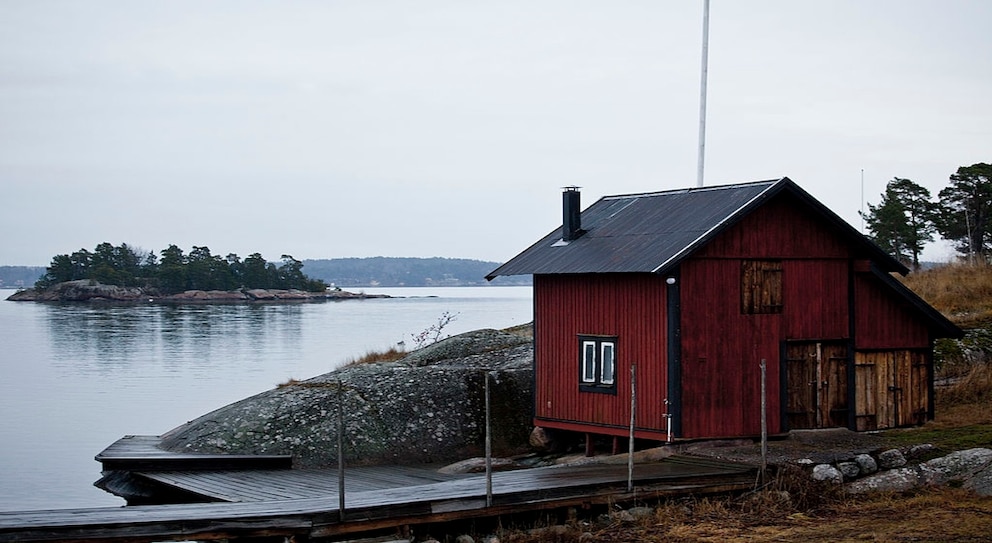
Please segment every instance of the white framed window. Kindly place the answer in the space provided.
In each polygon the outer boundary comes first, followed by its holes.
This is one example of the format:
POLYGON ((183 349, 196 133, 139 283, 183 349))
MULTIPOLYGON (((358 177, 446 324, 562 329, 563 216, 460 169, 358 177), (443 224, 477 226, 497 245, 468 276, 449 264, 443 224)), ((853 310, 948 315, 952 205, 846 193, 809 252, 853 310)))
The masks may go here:
POLYGON ((601 343, 600 370, 600 383, 610 385, 614 384, 615 368, 615 342, 604 342, 601 343))
POLYGON ((594 336, 584 335, 579 337, 580 356, 579 363, 579 369, 580 377, 579 381, 580 389, 584 391, 597 392, 615 393, 615 388, 617 357, 617 338, 613 336, 594 336))
POLYGON ((587 384, 597 382, 597 363, 596 365, 597 345, 595 341, 582 340, 582 382, 587 384))

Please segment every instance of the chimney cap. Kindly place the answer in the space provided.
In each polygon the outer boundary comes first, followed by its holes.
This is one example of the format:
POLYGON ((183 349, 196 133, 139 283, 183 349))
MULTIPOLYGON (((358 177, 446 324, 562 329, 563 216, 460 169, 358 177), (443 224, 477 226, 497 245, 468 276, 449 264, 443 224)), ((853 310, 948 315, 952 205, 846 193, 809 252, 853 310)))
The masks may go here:
POLYGON ((573 192, 578 191, 581 187, 573 185, 568 185, 570 186, 565 186, 561 187, 563 191, 568 192, 573 192))

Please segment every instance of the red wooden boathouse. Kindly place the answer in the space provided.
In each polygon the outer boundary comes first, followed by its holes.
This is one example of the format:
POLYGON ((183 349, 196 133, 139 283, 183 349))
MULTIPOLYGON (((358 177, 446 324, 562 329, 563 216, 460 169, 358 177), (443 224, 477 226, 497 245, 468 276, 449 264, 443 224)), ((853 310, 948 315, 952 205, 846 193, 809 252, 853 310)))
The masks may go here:
POLYGON ((626 436, 631 416, 631 365, 636 365, 636 437, 657 440, 760 435, 760 361, 766 360, 768 431, 773 434, 801 428, 842 427, 865 430, 920 424, 933 418, 933 343, 936 338, 958 336, 962 331, 890 275, 909 270, 787 178, 762 182, 605 197, 580 213, 578 190, 567 187, 563 195, 563 225, 487 276, 533 274, 535 334, 535 426, 600 435, 626 436))

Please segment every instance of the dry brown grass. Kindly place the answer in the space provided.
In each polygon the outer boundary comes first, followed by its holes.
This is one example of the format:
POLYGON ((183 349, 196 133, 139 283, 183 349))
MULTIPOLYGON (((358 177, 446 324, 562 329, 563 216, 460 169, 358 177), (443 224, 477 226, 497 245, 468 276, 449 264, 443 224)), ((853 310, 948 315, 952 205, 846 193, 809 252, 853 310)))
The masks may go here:
POLYGON ((992 541, 992 499, 980 497, 959 489, 937 489, 918 493, 898 495, 881 494, 866 498, 834 498, 816 509, 804 511, 794 506, 780 492, 767 492, 731 499, 706 498, 670 501, 655 507, 654 514, 637 520, 622 520, 619 515, 602 516, 594 521, 575 520, 561 526, 525 531, 508 531, 499 535, 504 543, 538 543, 591 542, 606 543, 651 542, 707 543, 714 542, 741 543, 797 541, 808 543, 849 542, 899 542, 912 541, 953 542, 992 541))
POLYGON ((387 350, 379 351, 368 351, 363 355, 346 361, 341 367, 345 367, 359 365, 393 361, 401 359, 408 354, 406 350, 395 347, 392 347, 387 350))
MULTIPOLYGON (((985 362, 974 364, 950 386, 942 387, 937 391, 938 396, 935 404, 945 409, 959 406, 967 406, 970 410, 976 406, 992 406, 992 366, 985 362)), ((960 417, 953 417, 953 419, 960 419, 960 417)))
POLYGON ((961 327, 968 328, 992 322, 992 306, 989 302, 992 298, 992 266, 986 265, 949 264, 923 271, 911 273, 902 279, 905 285, 961 327))
POLYGON ((529 323, 506 328, 501 331, 508 333, 517 335, 528 338, 533 338, 533 322, 529 323))

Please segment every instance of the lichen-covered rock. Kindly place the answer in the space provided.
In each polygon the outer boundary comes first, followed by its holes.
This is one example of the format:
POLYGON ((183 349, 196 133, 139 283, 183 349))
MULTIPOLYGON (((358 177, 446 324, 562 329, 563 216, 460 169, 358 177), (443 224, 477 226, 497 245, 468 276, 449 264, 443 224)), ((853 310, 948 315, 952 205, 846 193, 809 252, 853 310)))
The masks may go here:
POLYGON ((879 468, 887 470, 901 467, 906 465, 907 461, 902 452, 897 449, 890 449, 879 453, 877 463, 879 468))
POLYGON ((874 491, 891 492, 899 492, 906 491, 919 486, 921 478, 918 469, 910 467, 905 467, 876 473, 854 481, 848 484, 846 490, 851 493, 858 494, 874 491))
POLYGON ((143 289, 135 287, 123 287, 112 285, 106 285, 90 280, 76 280, 60 283, 44 290, 28 289, 19 291, 6 299, 13 301, 42 301, 46 302, 81 301, 139 301, 148 297, 143 289))
POLYGON ((446 462, 482 455, 485 429, 485 375, 490 374, 493 454, 511 455, 526 446, 531 428, 532 368, 533 350, 530 338, 493 330, 478 330, 443 340, 394 362, 353 365, 304 381, 291 383, 226 406, 179 427, 162 436, 162 446, 170 451, 242 454, 292 454, 298 467, 320 467, 334 465, 337 460, 339 390, 344 423, 344 457, 349 464, 404 464, 446 462))
POLYGON ((860 475, 863 476, 870 475, 878 471, 878 465, 874 458, 868 454, 859 454, 854 457, 854 461, 858 466, 860 475))
POLYGON ((968 480, 964 482, 963 487, 972 491, 979 495, 986 496, 992 496, 992 465, 988 465, 983 469, 976 473, 968 480))
POLYGON ((918 465, 882 471, 855 481, 848 485, 847 490, 854 494, 872 491, 902 492, 921 486, 932 485, 936 486, 957 485, 970 489, 982 495, 992 495, 992 449, 977 448, 961 451, 955 451, 943 457, 933 459, 918 465))
POLYGON ((978 473, 988 469, 992 462, 992 449, 982 448, 975 448, 967 450, 956 451, 942 457, 930 460, 922 464, 926 474, 928 484, 944 485, 954 482, 963 482, 971 479, 978 473))
POLYGON ((857 478, 860 474, 860 468, 858 464, 853 461, 848 462, 839 462, 836 467, 842 473, 844 477, 848 479, 852 479, 857 478))
POLYGON ((813 467, 812 477, 814 480, 821 481, 825 481, 840 484, 838 483, 843 483, 843 474, 836 468, 828 464, 819 464, 813 467))
POLYGON ((923 443, 910 446, 903 453, 907 461, 918 460, 937 451, 937 447, 935 445, 927 443, 923 443))

